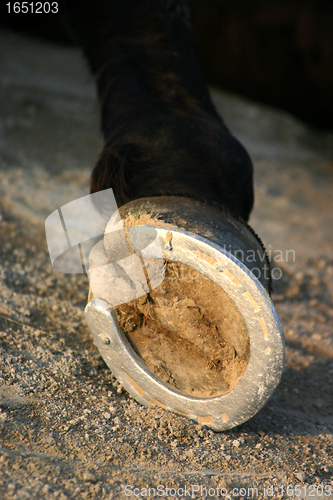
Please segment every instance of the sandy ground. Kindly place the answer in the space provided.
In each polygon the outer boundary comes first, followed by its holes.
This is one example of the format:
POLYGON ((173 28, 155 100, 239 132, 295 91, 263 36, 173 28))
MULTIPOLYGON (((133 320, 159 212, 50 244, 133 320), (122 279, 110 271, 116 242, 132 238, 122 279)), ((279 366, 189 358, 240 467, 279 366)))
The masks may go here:
POLYGON ((96 99, 92 81, 78 50, 61 48, 0 32, 0 191, 1 197, 0 214, 0 401, 1 405, 0 499, 45 498, 49 499, 140 498, 155 493, 140 488, 155 488, 160 498, 229 498, 288 498, 333 498, 333 153, 333 135, 313 131, 286 114, 213 90, 214 98, 227 123, 248 149, 255 163, 256 202, 251 223, 262 238, 272 258, 275 278, 273 297, 286 334, 286 367, 281 383, 264 409, 242 426, 224 433, 217 433, 161 409, 142 407, 123 391, 104 363, 91 339, 83 314, 89 285, 83 275, 64 275, 53 271, 48 256, 44 230, 44 219, 58 207, 88 193, 89 174, 101 147, 96 99))

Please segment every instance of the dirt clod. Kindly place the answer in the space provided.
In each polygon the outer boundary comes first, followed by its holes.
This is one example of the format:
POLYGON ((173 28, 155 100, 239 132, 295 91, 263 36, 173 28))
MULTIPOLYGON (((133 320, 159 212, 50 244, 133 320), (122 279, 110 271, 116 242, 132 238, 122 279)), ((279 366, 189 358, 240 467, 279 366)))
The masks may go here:
POLYGON ((166 383, 188 395, 199 397, 211 397, 226 393, 234 387, 244 372, 250 355, 250 346, 248 333, 243 319, 233 302, 223 290, 203 275, 185 264, 165 262, 165 280, 148 294, 116 308, 116 314, 119 322, 137 353, 142 357, 150 369, 166 383))

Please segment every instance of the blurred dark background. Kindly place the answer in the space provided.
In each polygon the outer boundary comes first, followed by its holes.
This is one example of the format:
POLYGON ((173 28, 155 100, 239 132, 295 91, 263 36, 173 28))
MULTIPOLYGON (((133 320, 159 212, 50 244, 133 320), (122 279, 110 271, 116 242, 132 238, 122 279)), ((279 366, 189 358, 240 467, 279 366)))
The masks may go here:
MULTIPOLYGON (((226 90, 287 110, 299 118, 320 129, 333 129, 333 0, 190 0, 193 11, 197 54, 207 81, 226 90)), ((57 14, 38 14, 33 15, 15 14, 0 16, 0 24, 5 28, 65 44, 75 44, 67 27, 63 9, 57 14)))

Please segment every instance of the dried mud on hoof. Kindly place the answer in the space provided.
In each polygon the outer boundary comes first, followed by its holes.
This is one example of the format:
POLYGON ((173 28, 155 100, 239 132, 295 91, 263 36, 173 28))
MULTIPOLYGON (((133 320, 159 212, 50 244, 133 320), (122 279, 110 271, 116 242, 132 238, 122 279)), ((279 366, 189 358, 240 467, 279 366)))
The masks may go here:
POLYGON ((148 294, 114 308, 117 318, 135 351, 152 371, 165 382, 171 386, 188 395, 205 398, 218 396, 231 390, 237 383, 246 369, 250 354, 250 346, 249 337, 244 320, 233 302, 221 288, 197 271, 184 264, 165 261, 165 280, 148 294))

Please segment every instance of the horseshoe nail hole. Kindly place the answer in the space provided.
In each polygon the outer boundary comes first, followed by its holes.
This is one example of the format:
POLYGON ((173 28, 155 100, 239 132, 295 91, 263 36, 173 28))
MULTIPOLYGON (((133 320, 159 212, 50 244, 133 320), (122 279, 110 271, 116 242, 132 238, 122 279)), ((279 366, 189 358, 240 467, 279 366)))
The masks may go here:
POLYGON ((133 348, 151 370, 166 383, 187 395, 204 398, 217 396, 227 393, 238 383, 246 368, 250 355, 250 344, 248 332, 242 316, 232 300, 220 287, 194 269, 184 264, 165 261, 165 279, 159 286, 146 295, 114 308, 120 325, 127 336, 133 348))

